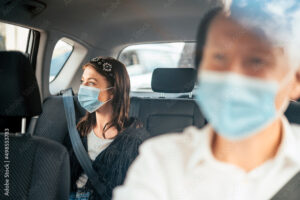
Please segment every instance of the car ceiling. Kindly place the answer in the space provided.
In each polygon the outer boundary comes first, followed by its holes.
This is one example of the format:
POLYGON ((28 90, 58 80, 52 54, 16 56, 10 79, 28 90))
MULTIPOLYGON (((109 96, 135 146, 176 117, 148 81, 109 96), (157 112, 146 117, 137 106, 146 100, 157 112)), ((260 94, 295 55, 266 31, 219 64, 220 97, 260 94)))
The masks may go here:
POLYGON ((189 41, 194 40, 198 24, 200 19, 207 10, 220 4, 219 0, 46 0, 39 1, 33 0, 15 0, 6 0, 1 6, 0 19, 14 23, 48 31, 54 31, 59 32, 83 42, 95 48, 106 50, 120 46, 133 43, 138 43, 168 41, 189 41))

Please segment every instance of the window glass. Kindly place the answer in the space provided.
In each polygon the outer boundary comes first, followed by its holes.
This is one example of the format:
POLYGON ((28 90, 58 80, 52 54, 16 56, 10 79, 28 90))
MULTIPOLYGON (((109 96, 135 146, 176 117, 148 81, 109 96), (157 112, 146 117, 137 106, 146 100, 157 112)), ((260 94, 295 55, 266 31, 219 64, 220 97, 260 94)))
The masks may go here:
POLYGON ((129 46, 122 50, 119 56, 119 60, 125 64, 130 77, 131 83, 131 91, 151 91, 151 81, 153 70, 156 68, 178 68, 176 67, 184 68, 193 67, 193 55, 195 47, 195 43, 190 43, 178 42, 176 43, 165 43, 147 44, 135 45, 129 46))
POLYGON ((55 46, 52 56, 50 69, 49 82, 53 81, 59 73, 63 67, 70 56, 73 50, 73 46, 67 43, 62 40, 59 40, 55 46))
POLYGON ((29 29, 14 25, 4 23, 0 22, 0 49, 1 51, 14 50, 20 51, 24 53, 26 52, 27 42, 29 33, 29 29))

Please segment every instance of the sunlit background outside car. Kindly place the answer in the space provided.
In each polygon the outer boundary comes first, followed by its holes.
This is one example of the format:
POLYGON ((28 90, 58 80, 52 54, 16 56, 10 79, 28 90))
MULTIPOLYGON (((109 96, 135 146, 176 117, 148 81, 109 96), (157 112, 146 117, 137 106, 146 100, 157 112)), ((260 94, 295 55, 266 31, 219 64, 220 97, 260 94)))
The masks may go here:
POLYGON ((127 47, 121 52, 119 56, 119 60, 125 64, 130 77, 131 83, 131 90, 138 92, 152 92, 151 87, 151 80, 154 69, 159 68, 184 68, 193 67, 193 60, 191 59, 194 52, 194 48, 195 44, 193 43, 175 42, 177 43, 164 43, 146 44, 132 45, 127 47))
POLYGON ((0 21, 0 49, 1 51, 8 50, 16 50, 24 52, 26 51, 27 40, 28 38, 29 29, 13 25, 2 23, 0 21))

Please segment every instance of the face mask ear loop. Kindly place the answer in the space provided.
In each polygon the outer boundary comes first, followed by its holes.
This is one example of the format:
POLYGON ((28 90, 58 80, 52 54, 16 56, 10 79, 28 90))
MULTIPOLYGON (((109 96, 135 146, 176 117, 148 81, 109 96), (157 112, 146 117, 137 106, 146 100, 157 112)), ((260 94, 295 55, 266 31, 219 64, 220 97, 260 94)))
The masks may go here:
POLYGON ((113 98, 110 99, 104 102, 105 103, 106 103, 112 100, 113 98))
POLYGON ((110 99, 106 101, 101 104, 103 105, 108 102, 112 100, 113 99, 110 99))
POLYGON ((110 88, 101 89, 101 91, 105 91, 113 88, 115 87, 108 87, 110 88))
MULTIPOLYGON (((103 90, 99 89, 100 90, 98 96, 98 98, 101 92, 101 91, 105 91, 113 88, 115 87, 108 87, 110 88, 101 89, 103 90)), ((103 103, 103 104, 111 100, 113 100, 111 99, 109 100, 108 100, 104 102, 103 103)))

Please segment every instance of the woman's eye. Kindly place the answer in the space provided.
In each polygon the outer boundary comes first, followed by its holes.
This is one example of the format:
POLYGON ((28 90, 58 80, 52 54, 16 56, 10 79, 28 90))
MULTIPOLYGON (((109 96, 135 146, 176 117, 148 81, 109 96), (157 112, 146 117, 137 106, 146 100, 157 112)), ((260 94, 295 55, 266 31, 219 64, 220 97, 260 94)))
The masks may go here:
POLYGON ((93 86, 96 84, 92 82, 88 82, 88 85, 93 86))

